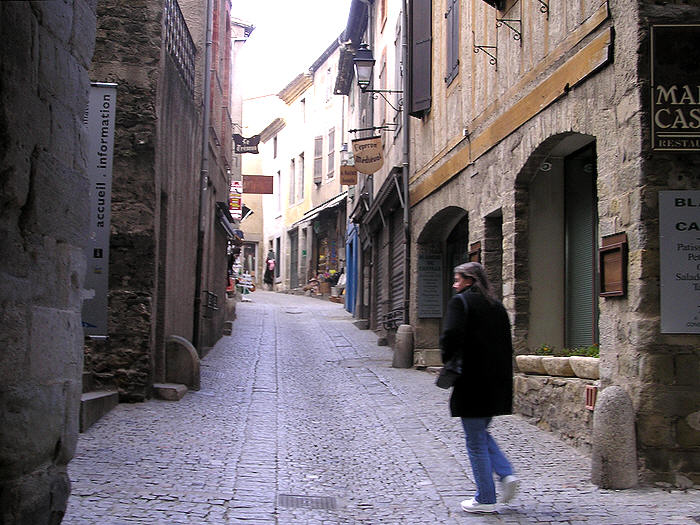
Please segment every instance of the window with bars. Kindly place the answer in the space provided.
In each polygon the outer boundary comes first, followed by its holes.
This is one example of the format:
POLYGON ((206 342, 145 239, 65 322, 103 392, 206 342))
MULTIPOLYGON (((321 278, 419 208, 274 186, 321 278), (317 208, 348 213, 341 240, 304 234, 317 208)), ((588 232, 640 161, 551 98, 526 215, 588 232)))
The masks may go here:
POLYGON ((323 165, 323 136, 317 136, 314 141, 314 183, 319 185, 322 181, 323 165))
POLYGON ((331 128, 328 133, 328 145, 327 168, 327 178, 331 178, 334 176, 335 154, 335 128, 331 128))

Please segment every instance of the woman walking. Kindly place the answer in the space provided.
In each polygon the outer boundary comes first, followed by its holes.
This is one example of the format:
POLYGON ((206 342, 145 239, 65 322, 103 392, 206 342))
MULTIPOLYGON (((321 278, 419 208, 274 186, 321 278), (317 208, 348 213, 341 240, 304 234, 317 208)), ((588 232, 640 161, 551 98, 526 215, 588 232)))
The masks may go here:
POLYGON ((443 363, 462 361, 462 372, 455 382, 450 401, 451 416, 461 418, 465 434, 467 449, 477 490, 475 496, 460 503, 464 512, 496 513, 496 493, 493 474, 497 475, 502 485, 501 502, 507 503, 514 497, 518 484, 511 465, 487 430, 493 417, 512 413, 512 345, 509 319, 505 308, 495 296, 482 265, 478 263, 470 262, 455 267, 453 287, 458 293, 449 301, 444 329, 440 342, 443 363))

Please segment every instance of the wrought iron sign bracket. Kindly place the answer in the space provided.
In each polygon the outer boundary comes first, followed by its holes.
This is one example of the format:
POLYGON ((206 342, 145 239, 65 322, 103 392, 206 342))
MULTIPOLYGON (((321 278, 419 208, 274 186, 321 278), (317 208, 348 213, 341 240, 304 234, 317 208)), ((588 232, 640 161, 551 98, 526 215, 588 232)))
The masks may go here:
POLYGON ((547 17, 547 20, 549 20, 549 0, 538 0, 541 5, 540 6, 540 12, 545 13, 547 17))
MULTIPOLYGON (((497 71, 497 65, 498 61, 497 54, 497 46, 477 45, 473 43, 474 53, 477 54, 482 51, 489 56, 489 63, 495 67, 497 71), (492 52, 488 50, 494 50, 492 52)), ((475 36, 473 31, 474 41, 475 43, 475 36)))
POLYGON ((518 19, 496 19, 496 27, 499 28, 504 25, 513 31, 513 39, 519 42, 522 48, 522 21, 518 19), (516 24, 518 25, 518 30, 513 26, 516 24))

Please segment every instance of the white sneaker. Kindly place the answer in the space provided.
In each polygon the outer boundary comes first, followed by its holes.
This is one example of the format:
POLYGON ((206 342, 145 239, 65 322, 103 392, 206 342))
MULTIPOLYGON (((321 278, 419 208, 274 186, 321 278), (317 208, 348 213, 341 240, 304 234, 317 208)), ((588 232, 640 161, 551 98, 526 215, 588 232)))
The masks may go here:
POLYGON ((513 475, 508 475, 501 480, 502 486, 502 497, 501 501, 504 503, 510 502, 515 496, 519 487, 519 481, 517 477, 513 475))
POLYGON ((461 502, 461 507, 463 511, 471 513, 496 513, 496 504, 486 504, 480 503, 473 498, 461 502))

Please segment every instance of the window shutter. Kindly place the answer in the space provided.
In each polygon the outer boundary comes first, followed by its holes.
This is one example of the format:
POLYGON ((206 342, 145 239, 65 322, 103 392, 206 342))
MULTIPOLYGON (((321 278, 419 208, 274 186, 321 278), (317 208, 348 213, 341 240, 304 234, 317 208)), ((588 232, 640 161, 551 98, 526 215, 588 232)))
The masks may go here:
POLYGON ((448 0, 448 10, 445 16, 447 20, 447 57, 445 82, 449 85, 456 76, 459 70, 459 0, 448 0))
POLYGON ((432 0, 413 0, 411 4, 410 21, 410 50, 411 54, 410 61, 410 94, 409 115, 420 118, 431 108, 432 43, 432 0))
POLYGON ((314 184, 322 184, 323 153, 323 137, 320 136, 315 138, 314 157, 314 184))

